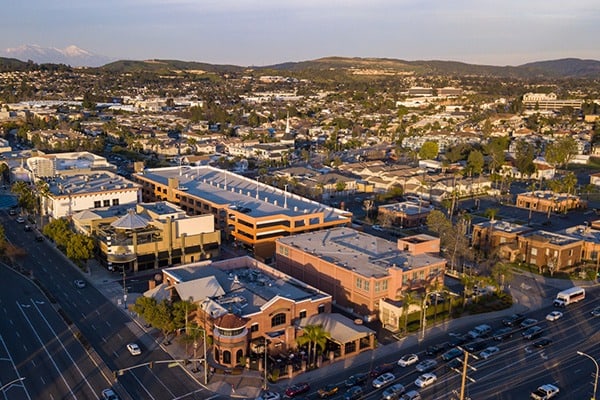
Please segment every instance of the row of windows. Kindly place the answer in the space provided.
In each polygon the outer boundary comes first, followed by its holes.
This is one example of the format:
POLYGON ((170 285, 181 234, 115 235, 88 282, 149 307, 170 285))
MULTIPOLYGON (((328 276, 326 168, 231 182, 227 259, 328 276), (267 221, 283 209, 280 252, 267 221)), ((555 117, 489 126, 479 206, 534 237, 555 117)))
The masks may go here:
MULTIPOLYGON (((99 201, 101 200, 95 201, 94 202, 94 208, 108 207, 111 206, 111 200, 109 199, 105 199, 107 200, 99 201)), ((117 198, 113 199, 112 200, 112 206, 116 206, 119 205, 119 199, 117 198)))
MULTIPOLYGON (((536 248, 531 248, 531 255, 534 256, 538 255, 538 249, 536 248)), ((545 249, 545 254, 546 256, 550 256, 550 249, 548 248, 545 249)), ((573 249, 570 249, 568 253, 569 258, 570 257, 573 256, 573 249)), ((558 250, 554 250, 553 253, 553 257, 558 257, 558 250)))
MULTIPOLYGON (((271 318, 271 328, 278 326, 286 324, 287 316, 283 313, 279 313, 271 318)), ((259 323, 255 323, 251 325, 250 330, 252 332, 257 332, 259 329, 259 323)), ((299 314, 299 319, 306 318, 307 314, 307 310, 301 310, 299 314)), ((324 306, 320 304, 319 309, 319 313, 324 312, 324 306)))

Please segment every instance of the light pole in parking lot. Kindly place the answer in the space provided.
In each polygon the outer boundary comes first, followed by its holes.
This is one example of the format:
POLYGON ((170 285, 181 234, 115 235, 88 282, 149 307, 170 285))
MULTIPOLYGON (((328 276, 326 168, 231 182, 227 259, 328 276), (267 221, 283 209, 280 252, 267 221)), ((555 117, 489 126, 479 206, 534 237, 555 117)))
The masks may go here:
POLYGON ((591 399, 591 400, 595 400, 596 398, 598 380, 598 376, 600 372, 599 369, 599 365, 597 361, 593 357, 586 353, 580 351, 576 351, 578 355, 586 357, 593 361, 594 364, 596 368, 596 371, 594 383, 594 388, 593 395, 591 399))

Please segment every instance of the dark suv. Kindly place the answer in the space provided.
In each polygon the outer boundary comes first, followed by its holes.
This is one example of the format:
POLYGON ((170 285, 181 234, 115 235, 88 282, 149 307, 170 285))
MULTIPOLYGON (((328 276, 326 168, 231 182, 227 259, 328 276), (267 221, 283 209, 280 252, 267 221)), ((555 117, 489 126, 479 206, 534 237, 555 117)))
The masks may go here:
POLYGON ((526 316, 525 316, 521 314, 514 314, 509 317, 502 320, 503 325, 507 326, 508 327, 513 327, 517 326, 526 319, 526 316))

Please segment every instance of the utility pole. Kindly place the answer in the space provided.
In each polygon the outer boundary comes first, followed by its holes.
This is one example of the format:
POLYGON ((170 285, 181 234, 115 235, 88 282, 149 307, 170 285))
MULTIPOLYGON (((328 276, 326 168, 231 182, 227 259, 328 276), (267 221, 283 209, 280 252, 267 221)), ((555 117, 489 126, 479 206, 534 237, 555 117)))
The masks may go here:
POLYGON ((460 347, 457 347, 463 351, 464 357, 462 371, 452 368, 457 372, 461 374, 461 386, 460 391, 459 400, 469 400, 469 398, 465 399, 465 394, 466 382, 467 378, 470 382, 477 382, 472 378, 467 375, 468 368, 469 369, 476 371, 476 368, 468 366, 469 355, 477 359, 478 358, 464 349, 460 347))

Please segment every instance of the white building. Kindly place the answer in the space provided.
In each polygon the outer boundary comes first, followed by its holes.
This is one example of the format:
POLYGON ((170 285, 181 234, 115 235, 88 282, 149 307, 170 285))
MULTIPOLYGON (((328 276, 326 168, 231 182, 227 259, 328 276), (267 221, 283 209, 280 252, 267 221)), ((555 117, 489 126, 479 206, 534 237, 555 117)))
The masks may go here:
POLYGON ((104 171, 93 174, 68 176, 61 175, 48 180, 48 195, 42 200, 42 213, 54 219, 69 216, 79 211, 126 204, 134 205, 141 201, 141 190, 139 185, 111 172, 104 171))

